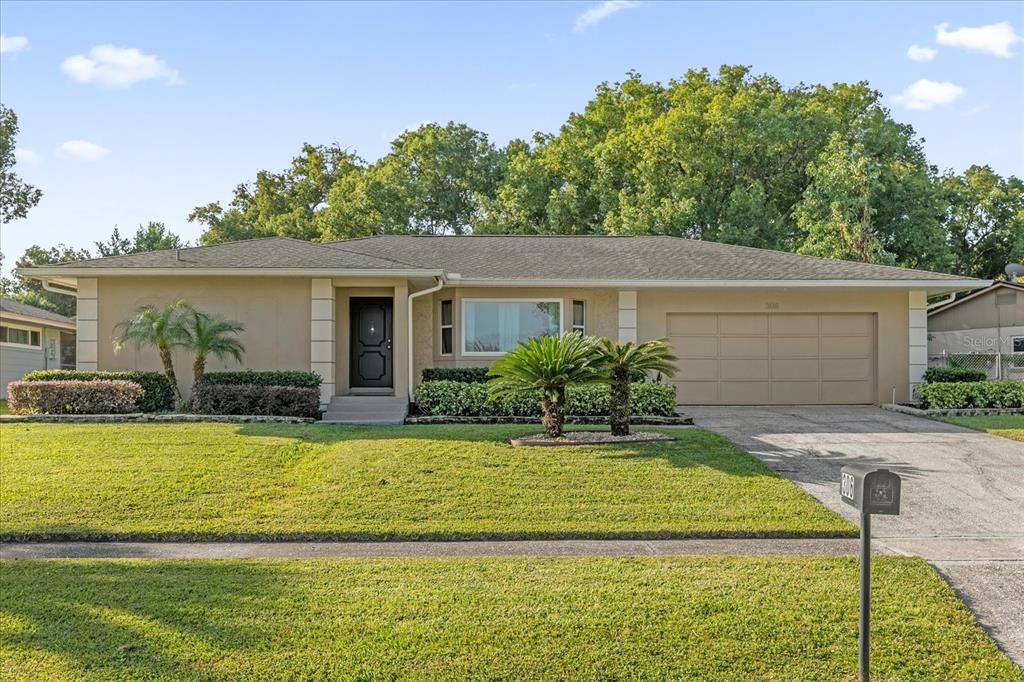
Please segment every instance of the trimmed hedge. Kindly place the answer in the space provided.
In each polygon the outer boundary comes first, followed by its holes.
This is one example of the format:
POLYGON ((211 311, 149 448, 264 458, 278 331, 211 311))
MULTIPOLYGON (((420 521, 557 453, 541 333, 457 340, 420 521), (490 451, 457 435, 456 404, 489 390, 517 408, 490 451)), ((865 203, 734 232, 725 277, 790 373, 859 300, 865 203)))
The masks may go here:
POLYGON ((208 372, 204 374, 203 383, 222 385, 247 385, 289 387, 320 389, 322 379, 317 373, 305 371, 261 371, 246 370, 236 371, 208 372))
POLYGON ((133 371, 86 371, 53 369, 29 372, 23 377, 23 381, 31 382, 48 381, 104 381, 121 380, 131 382, 141 387, 143 393, 138 402, 137 410, 143 412, 153 412, 170 411, 174 409, 174 396, 170 382, 164 374, 159 372, 133 371))
MULTIPOLYGON (((425 415, 469 416, 540 416, 541 395, 539 391, 491 400, 488 396, 487 385, 479 383, 469 383, 447 380, 436 380, 422 382, 416 389, 416 402, 421 413, 425 415)), ((633 414, 647 416, 672 416, 675 412, 676 393, 673 386, 665 383, 647 382, 632 384, 631 399, 633 414)), ((566 396, 567 404, 566 414, 576 416, 607 416, 609 411, 608 398, 608 387, 603 385, 568 387, 566 396)))
POLYGON ((437 368, 425 368, 422 372, 422 378, 423 382, 435 381, 452 381, 462 383, 486 383, 488 379, 487 374, 490 368, 482 367, 475 367, 455 368, 439 367, 437 368))
POLYGON ((47 381, 12 381, 8 386, 8 406, 13 414, 124 414, 138 411, 138 405, 144 394, 143 388, 133 381, 123 380, 47 381))
POLYGON ((320 416, 320 397, 318 388, 289 386, 265 386, 253 384, 209 383, 200 383, 193 386, 192 407, 194 413, 220 415, 262 415, 316 418, 320 416))
POLYGON ((1014 380, 967 382, 951 383, 927 383, 917 387, 925 407, 933 409, 996 408, 1024 408, 1024 381, 1014 380))
POLYGON ((934 367, 926 370, 923 377, 923 381, 927 383, 946 383, 977 382, 986 381, 988 377, 985 371, 962 367, 934 367))

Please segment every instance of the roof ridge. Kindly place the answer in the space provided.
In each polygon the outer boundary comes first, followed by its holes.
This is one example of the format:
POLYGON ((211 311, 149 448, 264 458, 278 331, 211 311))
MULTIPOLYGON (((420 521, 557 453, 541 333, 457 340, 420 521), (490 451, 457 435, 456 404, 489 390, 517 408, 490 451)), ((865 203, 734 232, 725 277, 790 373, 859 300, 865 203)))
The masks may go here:
POLYGON ((44 266, 52 266, 74 264, 100 261, 108 259, 123 258, 145 254, 165 253, 177 251, 203 249, 249 242, 265 241, 278 239, 303 242, 304 241, 288 237, 284 237, 279 235, 273 235, 265 237, 257 237, 223 242, 219 242, 212 244, 197 244, 193 246, 185 246, 172 248, 143 251, 105 256, 94 257, 72 261, 63 261, 55 263, 48 263, 44 266))
POLYGON ((353 254, 392 262, 398 264, 416 268, 423 268, 424 266, 414 263, 403 261, 392 257, 366 253, 336 246, 336 242, 319 242, 321 243, 314 243, 318 246, 323 246, 335 250, 353 254))

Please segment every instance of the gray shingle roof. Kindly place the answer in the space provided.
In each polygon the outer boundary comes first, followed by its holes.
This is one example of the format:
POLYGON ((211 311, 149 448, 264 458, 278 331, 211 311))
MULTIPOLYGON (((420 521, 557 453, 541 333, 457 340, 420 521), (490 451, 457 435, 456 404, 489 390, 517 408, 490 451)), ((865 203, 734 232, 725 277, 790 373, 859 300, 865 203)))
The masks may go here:
POLYGON ((331 247, 357 248, 363 253, 390 257, 459 274, 466 279, 639 280, 930 280, 964 280, 960 276, 917 270, 827 259, 782 252, 665 236, 621 237, 597 236, 494 236, 440 237, 395 235, 327 243, 331 247))
POLYGON ((440 270, 472 280, 699 281, 703 280, 804 281, 962 281, 967 278, 941 273, 811 257, 790 253, 664 236, 615 237, 605 236, 431 236, 387 235, 319 244, 278 237, 95 259, 45 267, 49 269, 136 268, 176 270, 212 268, 378 270, 440 270))
POLYGON ((57 313, 27 304, 4 297, 0 297, 0 312, 4 312, 68 325, 74 326, 75 322, 72 318, 66 317, 57 313))
POLYGON ((271 237, 210 245, 148 252, 92 259, 46 267, 75 268, 161 268, 176 269, 219 268, 322 268, 350 269, 407 269, 411 266, 386 256, 369 255, 348 250, 343 246, 333 249, 314 243, 282 237, 271 237))

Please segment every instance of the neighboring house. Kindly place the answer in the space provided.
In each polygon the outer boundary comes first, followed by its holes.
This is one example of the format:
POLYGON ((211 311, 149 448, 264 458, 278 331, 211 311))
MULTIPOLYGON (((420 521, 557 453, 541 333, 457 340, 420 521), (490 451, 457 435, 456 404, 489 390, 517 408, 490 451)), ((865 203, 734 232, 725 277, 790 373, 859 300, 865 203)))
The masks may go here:
POLYGON ((76 367, 76 320, 43 309, 6 298, 0 297, 0 399, 6 399, 8 383, 22 378, 26 372, 44 369, 76 367))
POLYGON ((959 359, 959 363, 988 370, 991 376, 1018 378, 1024 373, 1024 284, 1001 281, 950 302, 931 309, 928 314, 929 354, 933 362, 943 363, 951 357, 968 354, 976 357, 959 359))
MULTIPOLYGON (((673 237, 541 236, 384 236, 319 244, 278 237, 19 269, 19 273, 74 292, 78 298, 78 365, 84 369, 159 369, 154 349, 113 351, 113 328, 142 304, 180 300, 245 323, 245 365, 255 369, 310 369, 323 376, 323 402, 342 395, 392 394, 403 403, 425 367, 488 365, 523 338, 573 329, 626 341, 670 337, 681 371, 674 379, 681 404, 866 404, 907 400, 927 365, 926 297, 986 286, 990 282, 945 274, 833 260, 673 237)), ((179 373, 186 382, 191 361, 178 354, 179 373)), ((210 369, 232 366, 214 361, 210 369)))

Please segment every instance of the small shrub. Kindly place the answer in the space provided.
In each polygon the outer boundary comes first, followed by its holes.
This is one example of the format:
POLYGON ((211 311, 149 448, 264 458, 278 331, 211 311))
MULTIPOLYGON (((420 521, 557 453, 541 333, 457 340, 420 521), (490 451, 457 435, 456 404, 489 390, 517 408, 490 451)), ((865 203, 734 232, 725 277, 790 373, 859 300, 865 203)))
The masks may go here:
POLYGON ((131 382, 141 387, 143 393, 138 403, 137 409, 142 412, 158 412, 174 410, 174 392, 166 375, 159 372, 133 371, 85 371, 52 369, 54 370, 41 370, 30 372, 24 376, 23 381, 31 382, 48 381, 101 381, 122 380, 131 382))
POLYGON ((918 387, 919 393, 925 406, 934 409, 997 408, 1024 408, 1024 382, 1016 380, 966 382, 952 383, 926 383, 918 387))
POLYGON ((202 383, 224 385, 246 385, 290 387, 319 389, 322 382, 321 377, 314 372, 285 370, 271 371, 261 371, 246 370, 240 371, 207 372, 203 376, 202 383))
POLYGON ((927 383, 948 383, 977 382, 986 381, 988 377, 985 371, 964 367, 936 367, 927 369, 922 380, 927 383))
POLYGON ((12 381, 8 386, 8 406, 13 414, 119 414, 135 412, 144 394, 143 388, 134 382, 125 380, 51 381, 12 381))
POLYGON ((489 368, 470 367, 460 368, 453 368, 441 367, 439 368, 425 368, 422 373, 422 378, 424 382, 433 381, 451 381, 463 383, 486 383, 489 368))
MULTIPOLYGON (((523 392, 490 399, 485 385, 447 380, 422 382, 416 389, 416 400, 419 410, 426 415, 473 416, 506 416, 539 417, 541 413, 541 394, 540 390, 523 392)), ((647 416, 671 416, 675 411, 676 389, 670 384, 654 382, 633 383, 631 391, 633 414, 647 416)), ((609 395, 607 385, 568 386, 566 393, 566 414, 574 416, 607 416, 609 412, 609 395)))
POLYGON ((192 399, 192 409, 200 414, 235 415, 261 415, 317 418, 320 414, 319 392, 318 388, 287 386, 265 386, 253 384, 220 384, 204 382, 194 385, 192 399))

